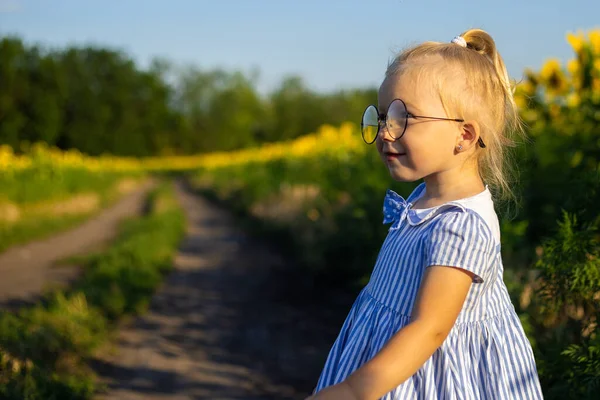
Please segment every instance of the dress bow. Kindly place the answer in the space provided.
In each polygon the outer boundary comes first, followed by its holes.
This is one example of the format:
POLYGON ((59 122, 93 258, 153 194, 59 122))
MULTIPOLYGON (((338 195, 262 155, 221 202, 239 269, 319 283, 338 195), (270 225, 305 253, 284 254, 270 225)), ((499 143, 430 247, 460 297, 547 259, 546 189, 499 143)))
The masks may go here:
POLYGON ((404 198, 395 192, 391 190, 387 190, 386 195, 384 200, 383 211, 384 216, 383 221, 384 224, 395 222, 390 229, 397 229, 402 219, 405 214, 408 207, 408 204, 404 198))

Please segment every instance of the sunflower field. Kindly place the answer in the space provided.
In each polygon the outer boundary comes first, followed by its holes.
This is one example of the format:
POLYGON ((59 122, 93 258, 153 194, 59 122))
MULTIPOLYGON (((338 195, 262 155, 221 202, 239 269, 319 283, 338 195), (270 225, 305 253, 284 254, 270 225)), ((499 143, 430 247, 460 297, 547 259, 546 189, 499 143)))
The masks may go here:
MULTIPOLYGON (((265 144, 260 147, 198 155, 138 158, 106 156, 90 157, 75 150, 65 152, 39 143, 18 152, 4 145, 0 150, 0 247, 54 231, 65 225, 40 227, 47 210, 55 203, 96 194, 95 205, 84 207, 72 220, 89 215, 123 191, 124 182, 138 182, 155 173, 185 174, 194 189, 229 206, 248 228, 271 239, 319 286, 337 285, 356 290, 366 282, 387 230, 382 224, 381 206, 386 189, 391 188, 406 195, 417 185, 392 182, 374 147, 363 143, 358 124, 348 122, 338 126, 324 125, 315 132, 292 140, 265 144)), ((534 348, 545 395, 549 399, 570 398, 593 399, 600 388, 600 339, 598 332, 600 303, 600 30, 567 34, 567 39, 573 50, 573 58, 563 65, 558 59, 550 59, 537 71, 527 70, 515 89, 515 97, 528 133, 528 140, 518 146, 514 155, 520 170, 515 189, 520 199, 515 216, 502 218, 502 242, 506 281, 524 326, 534 348)))
MULTIPOLYGON (((598 332, 600 308, 600 30, 567 34, 575 56, 563 66, 557 59, 548 60, 539 71, 526 70, 524 81, 515 86, 515 97, 530 140, 520 144, 514 155, 521 173, 515 186, 520 198, 516 217, 502 219, 503 251, 506 270, 505 279, 535 351, 545 396, 550 399, 568 398, 593 399, 600 388, 600 339, 598 332)), ((284 143, 275 147, 224 153, 208 157, 192 179, 196 187, 226 202, 256 227, 257 223, 293 255, 293 259, 313 273, 317 284, 345 283, 356 289, 366 282, 386 231, 381 224, 381 202, 388 186, 403 194, 409 194, 414 185, 392 183, 374 148, 363 144, 358 126, 348 123, 338 129, 327 127, 303 141, 284 143)))

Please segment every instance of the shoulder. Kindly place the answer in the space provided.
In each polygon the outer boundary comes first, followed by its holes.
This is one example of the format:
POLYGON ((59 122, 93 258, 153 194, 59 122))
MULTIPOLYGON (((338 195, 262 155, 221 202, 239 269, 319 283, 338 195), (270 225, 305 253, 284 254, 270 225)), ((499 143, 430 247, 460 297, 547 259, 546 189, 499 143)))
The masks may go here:
POLYGON ((454 240, 458 239, 474 243, 477 242, 487 247, 495 247, 495 236, 487 221, 477 212, 469 208, 456 206, 447 209, 432 219, 429 231, 432 238, 440 240, 454 240))
POLYGON ((486 233, 491 233, 494 243, 499 244, 501 239, 500 226, 493 199, 487 185, 485 190, 473 196, 452 201, 440 206, 437 214, 444 214, 445 216, 439 222, 448 224, 449 223, 458 224, 462 226, 476 226, 486 233))
POLYGON ((498 249, 491 230, 483 218, 472 209, 458 208, 450 210, 438 215, 431 222, 431 227, 427 236, 424 249, 426 266, 436 265, 456 267, 470 271, 474 274, 473 282, 482 282, 491 278, 493 260, 497 259, 498 249))

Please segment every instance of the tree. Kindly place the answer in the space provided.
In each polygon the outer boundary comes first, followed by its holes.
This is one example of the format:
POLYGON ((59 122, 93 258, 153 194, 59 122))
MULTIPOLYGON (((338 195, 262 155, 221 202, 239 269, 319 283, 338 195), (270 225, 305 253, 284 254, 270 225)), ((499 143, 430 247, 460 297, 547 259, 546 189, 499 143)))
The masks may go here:
POLYGON ((366 105, 376 100, 376 90, 348 90, 325 94, 309 90, 300 77, 288 77, 268 97, 261 97, 256 90, 257 70, 247 74, 237 71, 211 70, 206 72, 192 65, 178 70, 166 59, 154 59, 147 70, 140 69, 130 57, 122 51, 94 46, 47 50, 38 46, 26 46, 19 38, 9 37, 0 41, 0 142, 18 149, 21 144, 41 141, 64 149, 75 148, 91 155, 106 153, 137 156, 156 154, 175 154, 231 150, 276 141, 291 139, 314 132, 323 124, 338 125, 348 120, 357 121, 366 105))

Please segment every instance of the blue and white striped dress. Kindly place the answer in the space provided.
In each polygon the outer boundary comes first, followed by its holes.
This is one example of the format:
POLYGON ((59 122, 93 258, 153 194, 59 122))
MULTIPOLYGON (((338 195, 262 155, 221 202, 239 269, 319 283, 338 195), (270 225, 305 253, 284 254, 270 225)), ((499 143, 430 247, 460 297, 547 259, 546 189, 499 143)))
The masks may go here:
POLYGON ((412 204, 425 192, 425 184, 420 184, 406 200, 389 189, 384 202, 384 223, 393 222, 381 249, 369 282, 360 293, 350 311, 330 352, 314 392, 342 381, 376 354, 393 335, 408 324, 425 267, 434 265, 453 266, 472 272, 475 277, 457 321, 444 342, 414 375, 381 399, 457 399, 543 399, 533 353, 503 281, 503 266, 500 251, 500 233, 491 195, 488 189, 478 195, 425 210, 411 209, 412 204))

